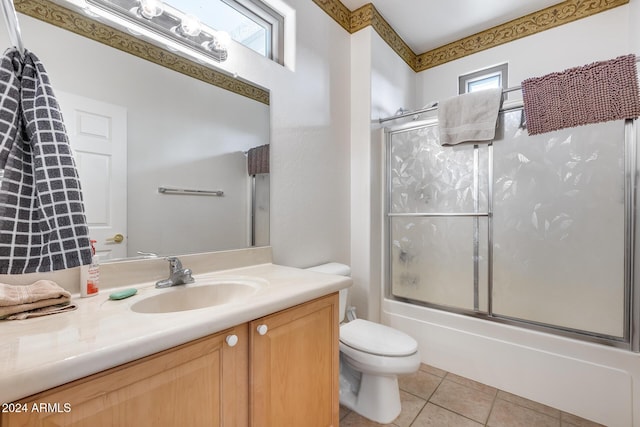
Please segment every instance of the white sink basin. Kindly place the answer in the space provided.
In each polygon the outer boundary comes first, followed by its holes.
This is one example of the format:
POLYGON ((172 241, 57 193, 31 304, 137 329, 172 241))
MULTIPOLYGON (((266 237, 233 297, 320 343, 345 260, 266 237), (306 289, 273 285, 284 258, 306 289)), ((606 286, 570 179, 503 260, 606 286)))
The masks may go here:
POLYGON ((135 303, 130 307, 132 311, 139 313, 165 313, 185 311, 199 309, 226 304, 241 302, 257 293, 267 282, 259 280, 253 279, 220 279, 201 281, 188 285, 180 285, 169 288, 156 295, 145 298, 135 303))

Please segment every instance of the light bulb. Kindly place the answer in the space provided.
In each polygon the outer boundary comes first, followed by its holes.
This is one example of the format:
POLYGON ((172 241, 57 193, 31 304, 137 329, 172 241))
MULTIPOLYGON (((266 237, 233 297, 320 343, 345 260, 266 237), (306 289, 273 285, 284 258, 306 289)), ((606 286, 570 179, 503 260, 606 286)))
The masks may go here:
POLYGON ((151 19, 158 16, 162 14, 164 10, 164 3, 160 0, 140 0, 139 12, 143 17, 147 19, 151 19))
POLYGON ((180 28, 180 32, 184 35, 188 36, 195 37, 199 35, 201 31, 201 24, 199 20, 196 16, 191 14, 187 14, 182 18, 180 28))
POLYGON ((229 34, 227 32, 223 31, 218 31, 215 35, 215 42, 217 46, 218 49, 222 50, 226 50, 228 47, 231 39, 229 34))
POLYGON ((227 60, 227 47, 230 40, 230 36, 225 31, 219 31, 212 35, 212 40, 202 43, 202 46, 206 49, 214 53, 215 59, 219 61, 219 62, 227 60))

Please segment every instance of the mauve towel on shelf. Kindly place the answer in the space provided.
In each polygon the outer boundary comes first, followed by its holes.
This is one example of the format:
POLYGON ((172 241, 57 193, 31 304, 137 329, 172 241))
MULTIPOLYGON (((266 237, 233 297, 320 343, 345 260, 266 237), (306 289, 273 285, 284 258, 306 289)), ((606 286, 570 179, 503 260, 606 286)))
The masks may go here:
POLYGON ((248 170, 248 175, 253 175, 265 173, 269 173, 269 145, 268 144, 256 147, 249 150, 247 154, 248 170))
POLYGON ((568 69, 562 72, 552 73, 541 77, 529 78, 522 82, 522 89, 527 128, 530 135, 538 134, 575 126, 608 121, 640 117, 640 100, 635 55, 626 55, 610 60, 597 62, 587 65, 568 69))
POLYGON ((55 98, 47 75, 42 64, 35 55, 27 51, 21 56, 16 49, 8 49, 0 60, 0 167, 5 171, 0 183, 0 274, 18 274, 59 270, 89 264, 91 260, 91 250, 79 179, 58 104, 55 98))

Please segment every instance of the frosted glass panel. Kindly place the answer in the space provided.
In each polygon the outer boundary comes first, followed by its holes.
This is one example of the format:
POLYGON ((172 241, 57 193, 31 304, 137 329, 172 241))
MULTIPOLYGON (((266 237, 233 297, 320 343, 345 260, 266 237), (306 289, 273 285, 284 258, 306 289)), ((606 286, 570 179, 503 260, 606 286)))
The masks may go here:
POLYGON ((520 127, 521 111, 503 114, 504 138, 494 142, 493 311, 497 314, 622 338, 624 330, 624 125, 621 121, 585 126, 531 137, 520 127))
MULTIPOLYGON (((474 150, 473 145, 463 145, 456 147, 443 147, 439 145, 438 129, 435 124, 392 134, 390 164, 391 212, 398 213, 432 213, 436 212, 447 213, 474 212, 474 179, 475 175, 474 150)), ((484 145, 480 150, 485 163, 480 169, 485 171, 479 183, 479 209, 486 212, 487 200, 486 149, 484 145)))
MULTIPOLYGON (((470 310, 474 310, 474 218, 466 217, 447 217, 419 218, 393 217, 390 224, 391 240, 391 265, 392 295, 429 303, 470 310)), ((486 270, 487 250, 486 230, 484 239, 480 244, 479 257, 484 275, 481 280, 481 286, 486 295, 486 270)), ((486 218, 481 218, 481 229, 487 229, 486 218)), ((486 311, 486 297, 482 305, 486 311)))

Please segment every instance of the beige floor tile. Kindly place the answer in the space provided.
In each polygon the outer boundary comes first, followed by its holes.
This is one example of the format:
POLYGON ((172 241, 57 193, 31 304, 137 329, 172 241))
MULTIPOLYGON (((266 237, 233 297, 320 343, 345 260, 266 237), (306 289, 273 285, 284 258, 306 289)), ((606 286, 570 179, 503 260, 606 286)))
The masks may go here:
POLYGON ((560 412, 559 410, 545 405, 522 397, 500 390, 497 395, 497 398, 537 411, 556 418, 560 418, 560 412))
POLYGON ((579 417, 568 413, 562 412, 561 415, 561 425, 564 426, 587 427, 602 427, 603 425, 579 417))
POLYGON ((432 374, 418 370, 416 373, 408 375, 402 375, 398 377, 400 389, 424 399, 428 400, 436 389, 442 380, 442 378, 432 374))
POLYGON ((352 411, 342 405, 340 405, 339 410, 339 419, 341 420, 351 412, 352 411))
POLYGON ((495 396, 448 380, 445 378, 431 398, 430 402, 461 415, 484 424, 488 418, 495 396))
POLYGON ((447 371, 441 369, 427 364, 422 363, 419 369, 421 371, 443 378, 447 373, 447 371))
POLYGON ((430 426, 437 427, 481 427, 481 424, 450 411, 435 405, 431 403, 427 403, 412 425, 412 427, 426 427, 430 426))
POLYGON ((560 419, 536 411, 501 399, 496 399, 488 421, 487 426, 492 427, 560 427, 560 419))
MULTIPOLYGON (((425 400, 406 392, 400 391, 401 405, 402 407, 400 415, 390 425, 400 427, 410 427, 413 422, 426 403, 426 400, 425 400)), ((353 426, 378 426, 384 424, 372 423, 371 421, 367 420, 344 406, 340 406, 340 426, 346 425, 353 426), (350 416, 351 413, 355 414, 350 416)))
POLYGON ((406 392, 400 390, 401 403, 402 407, 401 414, 392 422, 399 427, 409 427, 426 404, 426 400, 423 399, 406 392))
POLYGON ((340 427, 368 427, 391 426, 395 426, 392 424, 383 424, 377 423, 366 418, 352 411, 346 416, 340 420, 340 427))
POLYGON ((494 396, 497 394, 498 390, 494 387, 489 386, 479 382, 451 373, 447 373, 445 379, 449 380, 454 382, 474 389, 480 391, 490 394, 494 396))
POLYGON ((367 419, 344 407, 340 406, 340 427, 423 427, 427 426, 442 427, 477 427, 485 424, 490 427, 603 427, 601 425, 524 398, 442 370, 422 363, 419 371, 414 374, 399 377, 402 412, 391 424, 380 424, 367 419))

